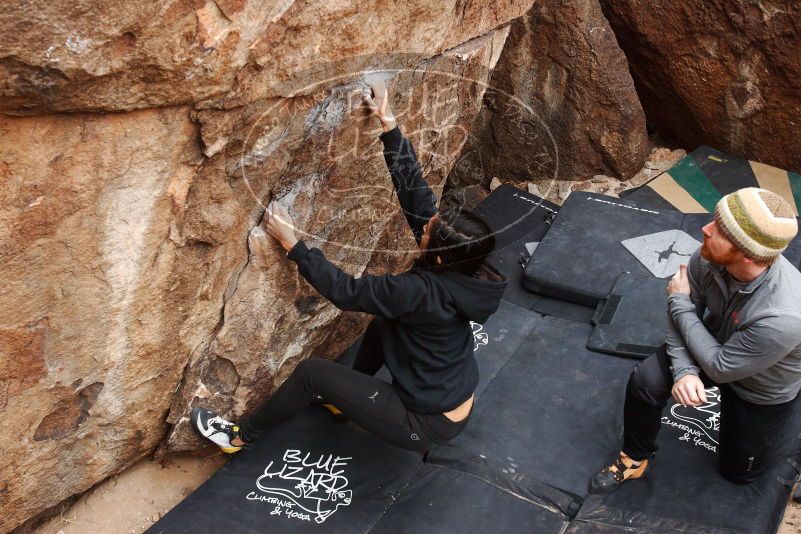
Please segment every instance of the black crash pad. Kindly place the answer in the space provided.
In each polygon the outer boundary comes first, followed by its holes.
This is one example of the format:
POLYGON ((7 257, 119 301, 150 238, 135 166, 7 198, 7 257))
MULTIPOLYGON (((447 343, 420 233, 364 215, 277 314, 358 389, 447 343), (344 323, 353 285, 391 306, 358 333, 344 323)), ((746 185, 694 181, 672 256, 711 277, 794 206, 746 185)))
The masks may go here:
MULTIPOLYGON (((594 307, 612 291, 613 285, 620 273, 627 272, 637 275, 665 278, 673 275, 680 263, 686 263, 703 240, 701 228, 711 220, 710 214, 684 214, 676 211, 644 207, 638 203, 585 193, 573 193, 564 204, 526 266, 523 278, 523 286, 531 291, 560 300, 594 307)), ((793 241, 783 255, 797 268, 801 267, 801 233, 793 241)))
POLYGON ((547 232, 559 206, 508 185, 501 185, 486 198, 474 211, 484 217, 496 233, 496 248, 487 261, 507 278, 507 288, 502 298, 517 305, 540 313, 589 324, 594 310, 593 308, 562 301, 530 292, 523 287, 523 270, 531 255, 530 249, 538 245, 547 232))
POLYGON ((523 285, 524 268, 530 258, 527 247, 533 243, 538 244, 543 238, 549 227, 549 223, 542 223, 538 228, 520 238, 516 241, 494 252, 487 261, 507 278, 507 287, 503 297, 507 301, 519 306, 539 313, 586 324, 590 324, 594 310, 590 307, 560 300, 526 290, 523 285))
POLYGON ((495 251, 485 260, 507 278, 508 285, 503 298, 523 308, 529 308, 536 297, 522 287, 523 267, 530 256, 527 246, 534 246, 540 242, 549 228, 549 224, 558 210, 558 206, 510 185, 503 184, 497 188, 474 209, 474 213, 483 216, 495 234, 495 251))
MULTIPOLYGON (((607 532, 601 526, 632 532, 688 532, 697 533, 732 532, 757 534, 777 531, 793 483, 799 472, 801 442, 798 438, 801 428, 800 398, 796 403, 794 415, 788 419, 788 427, 779 445, 790 454, 756 482, 746 485, 739 485, 727 481, 718 474, 715 450, 717 446, 719 406, 718 388, 708 390, 708 404, 697 408, 685 407, 672 403, 663 411, 663 422, 658 441, 659 448, 644 479, 628 482, 610 496, 587 499, 571 532, 607 532)), ((605 459, 608 464, 614 452, 605 459)), ((598 461, 599 468, 605 463, 598 461)))
POLYGON ((530 308, 537 296, 525 289, 522 284, 524 267, 530 257, 527 246, 537 246, 547 232, 549 226, 549 222, 543 222, 538 226, 515 241, 495 250, 486 261, 506 277, 507 285, 503 298, 521 307, 530 308))
POLYGON ((594 351, 638 358, 645 358, 656 352, 665 342, 665 330, 667 322, 667 280, 628 273, 621 273, 610 294, 599 303, 593 318, 594 326, 586 347, 594 351))
POLYGON ((474 354, 478 363, 480 380, 476 390, 476 397, 481 399, 487 387, 516 351, 519 345, 525 341, 539 318, 536 314, 528 312, 509 302, 501 301, 499 308, 482 326, 473 322, 474 344, 474 354))
POLYGON ((591 324, 592 318, 594 311, 592 307, 570 302, 547 296, 532 293, 534 297, 529 309, 540 314, 570 321, 582 324, 591 324))
MULTIPOLYGON (((498 313, 475 331, 483 388, 466 430, 448 445, 433 449, 425 457, 393 447, 350 424, 338 423, 322 408, 310 408, 235 456, 207 482, 150 528, 149 533, 208 532, 427 532, 481 531, 504 532, 773 532, 779 522, 801 458, 795 455, 761 480, 747 487, 730 484, 717 474, 714 453, 714 408, 665 410, 657 457, 645 479, 629 482, 608 497, 588 496, 586 489, 591 476, 610 461, 621 446, 624 387, 634 361, 628 358, 601 357, 585 348, 592 327, 537 314, 504 301, 498 313)), ((797 411, 787 436, 801 434, 797 411)), ((787 440, 797 452, 797 441, 787 440)))
POLYGON ((168 533, 206 533, 221 532, 252 533, 323 532, 340 533, 365 532, 365 526, 374 524, 394 500, 399 489, 412 480, 415 474, 423 465, 421 456, 395 447, 351 425, 337 422, 323 408, 311 407, 299 416, 279 426, 248 449, 241 451, 189 497, 176 506, 146 532, 153 534, 168 533))
POLYGON ((601 357, 585 348, 591 327, 549 317, 545 317, 536 323, 528 338, 490 384, 474 410, 469 426, 451 443, 473 454, 484 458, 502 472, 511 474, 522 473, 572 494, 585 495, 588 482, 597 469, 598 458, 605 458, 617 446, 626 381, 634 360, 614 357, 601 357))
MULTIPOLYGON (((610 292, 615 281, 621 272, 655 276, 645 265, 644 261, 655 267, 672 264, 680 257, 689 258, 689 252, 699 245, 687 246, 691 236, 681 230, 685 215, 679 212, 641 207, 635 203, 595 194, 577 192, 570 195, 555 218, 549 230, 527 264, 524 276, 524 286, 529 290, 556 298, 593 307, 610 292), (623 242, 640 241, 639 259, 623 242)), ((672 275, 674 271, 660 274, 672 275)))
POLYGON ((503 184, 498 187, 472 211, 483 217, 493 230, 496 244, 496 250, 502 249, 538 227, 544 222, 552 218, 558 211, 559 207, 551 202, 510 185, 503 184))
POLYGON ((428 456, 425 468, 419 472, 413 481, 402 490, 396 501, 372 530, 376 533, 409 533, 500 532, 514 533, 518 532, 557 533, 562 531, 578 510, 580 503, 568 495, 524 475, 507 475, 493 469, 480 458, 468 458, 457 448, 445 446, 428 456))

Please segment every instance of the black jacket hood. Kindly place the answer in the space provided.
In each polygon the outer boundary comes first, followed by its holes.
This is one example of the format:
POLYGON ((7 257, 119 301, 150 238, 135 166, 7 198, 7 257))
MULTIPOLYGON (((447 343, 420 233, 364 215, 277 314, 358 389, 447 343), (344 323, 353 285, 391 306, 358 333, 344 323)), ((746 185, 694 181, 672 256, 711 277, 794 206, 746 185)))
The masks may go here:
POLYGON ((491 267, 486 264, 479 272, 481 276, 471 276, 456 272, 442 273, 445 277, 447 287, 453 298, 456 309, 469 320, 482 324, 498 309, 503 294, 507 286, 507 280, 491 267))

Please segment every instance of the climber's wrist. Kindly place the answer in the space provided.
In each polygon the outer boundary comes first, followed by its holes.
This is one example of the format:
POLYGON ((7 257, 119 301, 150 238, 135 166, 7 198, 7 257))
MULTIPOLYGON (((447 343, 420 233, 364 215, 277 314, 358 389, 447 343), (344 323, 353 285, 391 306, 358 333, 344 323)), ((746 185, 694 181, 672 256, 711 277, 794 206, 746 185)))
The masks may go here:
POLYGON ((379 116, 384 132, 390 131, 396 127, 397 122, 393 114, 388 114, 383 116, 379 116))

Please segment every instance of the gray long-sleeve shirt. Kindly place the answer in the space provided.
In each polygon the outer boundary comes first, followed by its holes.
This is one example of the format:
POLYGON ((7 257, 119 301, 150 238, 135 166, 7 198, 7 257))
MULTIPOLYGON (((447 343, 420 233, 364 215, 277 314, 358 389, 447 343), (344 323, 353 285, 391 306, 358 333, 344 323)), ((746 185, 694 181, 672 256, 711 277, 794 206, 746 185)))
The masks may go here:
POLYGON ((743 399, 756 404, 779 404, 793 399, 801 388, 801 273, 784 258, 780 258, 756 279, 746 284, 738 283, 721 267, 707 261, 696 251, 689 261, 688 268, 691 295, 675 293, 668 298, 669 321, 666 335, 667 351, 671 359, 674 382, 686 374, 699 374, 699 368, 715 383, 730 383, 733 390, 743 399))

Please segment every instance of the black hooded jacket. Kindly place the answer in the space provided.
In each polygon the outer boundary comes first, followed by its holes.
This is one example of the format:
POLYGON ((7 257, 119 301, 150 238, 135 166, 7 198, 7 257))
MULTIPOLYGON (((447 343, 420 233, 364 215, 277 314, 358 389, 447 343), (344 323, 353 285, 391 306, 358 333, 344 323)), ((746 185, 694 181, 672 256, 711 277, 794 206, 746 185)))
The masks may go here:
MULTIPOLYGON (((493 273, 501 282, 451 271, 434 272, 424 269, 416 269, 397 275, 369 275, 356 278, 342 271, 326 259, 319 248, 308 248, 302 239, 288 252, 287 257, 297 263, 300 274, 321 294, 342 310, 365 312, 383 317, 381 336, 386 365, 393 378, 393 383, 405 405, 411 410, 423 413, 442 413, 456 408, 471 396, 479 381, 477 364, 473 354, 474 342, 470 321, 483 324, 498 307, 507 282, 497 272, 493 273)), ((402 208, 418 243, 421 239, 424 225, 436 213, 435 196, 425 181, 412 145, 396 128, 381 135, 384 146, 384 155, 402 208)))

